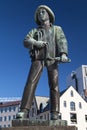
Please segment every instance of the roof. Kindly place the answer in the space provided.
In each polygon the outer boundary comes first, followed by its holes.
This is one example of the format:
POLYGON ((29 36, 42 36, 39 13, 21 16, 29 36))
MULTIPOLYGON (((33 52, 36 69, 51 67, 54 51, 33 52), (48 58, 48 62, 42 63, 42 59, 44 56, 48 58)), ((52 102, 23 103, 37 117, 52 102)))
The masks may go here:
POLYGON ((0 102, 0 108, 5 107, 11 106, 18 105, 21 103, 21 100, 19 100, 17 101, 5 102, 0 102))
POLYGON ((34 96, 36 97, 37 106, 39 109, 40 104, 43 103, 47 103, 49 99, 49 97, 38 96, 34 96))

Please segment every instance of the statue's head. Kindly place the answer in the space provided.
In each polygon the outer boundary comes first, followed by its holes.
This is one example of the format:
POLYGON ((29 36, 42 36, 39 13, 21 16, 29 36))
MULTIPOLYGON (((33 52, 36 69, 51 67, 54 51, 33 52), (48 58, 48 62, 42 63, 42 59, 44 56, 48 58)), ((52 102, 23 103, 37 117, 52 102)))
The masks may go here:
MULTIPOLYGON (((53 24, 55 20, 55 16, 53 12, 48 6, 45 5, 41 5, 37 7, 39 8, 36 9, 35 16, 35 20, 38 25, 42 24, 41 23, 40 18, 40 16, 41 10, 43 14, 44 12, 48 20, 48 17, 50 22, 52 24, 53 24)), ((43 19, 44 21, 44 16, 43 19)))

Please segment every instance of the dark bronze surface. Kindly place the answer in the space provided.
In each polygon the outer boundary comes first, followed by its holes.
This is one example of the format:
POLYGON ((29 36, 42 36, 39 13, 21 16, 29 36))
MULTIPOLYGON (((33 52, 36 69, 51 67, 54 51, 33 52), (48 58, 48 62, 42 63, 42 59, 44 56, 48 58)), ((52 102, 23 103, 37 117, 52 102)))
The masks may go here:
POLYGON ((20 106, 21 111, 25 112, 25 111, 30 109, 35 92, 37 85, 38 82, 44 67, 46 67, 47 68, 48 78, 50 93, 50 107, 51 119, 57 119, 57 116, 60 111, 60 105, 59 98, 60 94, 59 94, 58 75, 58 67, 57 65, 59 62, 55 60, 57 56, 58 57, 59 57, 62 63, 63 62, 68 62, 68 56, 67 58, 68 52, 68 50, 67 41, 61 27, 57 26, 54 26, 53 23, 55 19, 54 17, 55 17, 53 12, 49 7, 40 5, 42 6, 40 6, 38 7, 35 14, 35 20, 38 25, 39 26, 35 29, 32 29, 29 33, 24 40, 24 46, 29 49, 30 53, 30 56, 32 60, 32 62, 29 74, 26 85, 25 86, 22 99, 21 108, 20 106))

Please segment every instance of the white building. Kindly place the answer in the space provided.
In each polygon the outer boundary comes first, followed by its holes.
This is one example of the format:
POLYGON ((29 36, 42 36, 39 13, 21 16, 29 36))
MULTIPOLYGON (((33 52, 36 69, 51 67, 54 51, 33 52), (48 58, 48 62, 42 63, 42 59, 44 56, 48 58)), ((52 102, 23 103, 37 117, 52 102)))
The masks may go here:
POLYGON ((85 93, 86 98, 87 96, 87 65, 82 65, 82 66, 76 69, 75 71, 71 72, 72 73, 68 75, 67 78, 66 83, 67 81, 67 86, 73 86, 78 92, 82 97, 85 93))
POLYGON ((62 114, 62 118, 63 120, 67 120, 68 124, 68 125, 72 126, 73 125, 77 127, 78 129, 79 130, 87 130, 87 103, 85 101, 73 87, 72 86, 70 87, 64 92, 60 98, 60 111, 62 114))
MULTIPOLYGON (((64 91, 60 97, 60 111, 62 120, 67 120, 67 122, 69 126, 75 126, 79 129, 77 130, 87 130, 87 103, 85 101, 79 94, 71 85, 66 91, 64 91)), ((48 104, 38 116, 39 119, 48 120, 50 119, 49 104, 48 104)))

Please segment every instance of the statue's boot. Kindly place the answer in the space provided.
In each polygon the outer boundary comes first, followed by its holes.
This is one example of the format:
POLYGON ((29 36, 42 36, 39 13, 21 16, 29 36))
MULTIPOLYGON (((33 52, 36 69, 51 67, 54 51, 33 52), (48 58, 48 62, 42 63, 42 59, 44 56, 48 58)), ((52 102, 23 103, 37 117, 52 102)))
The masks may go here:
POLYGON ((21 111, 16 114, 16 119, 24 119, 28 118, 28 112, 29 114, 28 110, 24 111, 21 111))
POLYGON ((58 118, 58 113, 51 113, 51 120, 57 120, 58 118))

